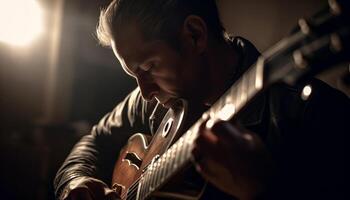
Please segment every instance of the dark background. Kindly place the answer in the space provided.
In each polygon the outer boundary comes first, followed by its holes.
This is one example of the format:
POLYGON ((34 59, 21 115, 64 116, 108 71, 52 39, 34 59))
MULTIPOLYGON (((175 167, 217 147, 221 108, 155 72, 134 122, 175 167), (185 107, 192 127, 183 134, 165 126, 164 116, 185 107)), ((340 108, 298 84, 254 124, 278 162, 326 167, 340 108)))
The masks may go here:
MULTIPOLYGON (((92 125, 107 112, 113 108, 129 91, 135 87, 135 82, 124 73, 118 63, 110 49, 100 47, 94 34, 99 14, 99 8, 108 5, 109 0, 38 0, 45 12, 45 33, 28 47, 18 48, 0 42, 0 115, 1 119, 0 164, 0 199, 53 199, 52 181, 55 173, 74 144, 81 136, 88 133, 92 125)), ((300 17, 309 17, 323 6, 327 1, 311 0, 306 1, 300 0, 293 1, 267 0, 263 1, 255 0, 240 1, 236 0, 218 0, 218 5, 222 20, 227 30, 235 35, 243 36, 252 41, 260 51, 264 51, 289 33, 300 17)), ((342 70, 323 73, 320 77, 335 87, 343 90, 349 94, 349 89, 342 85, 339 77, 342 70)))

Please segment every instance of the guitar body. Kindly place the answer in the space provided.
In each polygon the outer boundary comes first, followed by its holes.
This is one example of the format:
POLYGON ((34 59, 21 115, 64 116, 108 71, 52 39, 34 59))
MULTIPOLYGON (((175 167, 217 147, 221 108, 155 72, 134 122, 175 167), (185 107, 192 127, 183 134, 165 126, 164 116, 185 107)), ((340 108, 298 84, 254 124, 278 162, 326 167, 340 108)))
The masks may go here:
POLYGON ((139 164, 139 163, 143 161, 147 152, 148 146, 148 138, 144 135, 138 133, 129 138, 127 145, 120 151, 120 154, 115 166, 113 173, 112 182, 112 188, 117 191, 120 196, 125 196, 128 190, 133 183, 139 178, 142 173, 142 169, 139 164))
MULTIPOLYGON (((113 172, 112 183, 112 188, 124 199, 138 199, 135 197, 131 197, 135 192, 131 192, 131 190, 137 190, 138 184, 132 185, 142 178, 142 174, 145 169, 168 149, 168 147, 176 141, 181 135, 182 122, 184 121, 186 107, 186 103, 180 100, 174 107, 169 110, 163 119, 158 129, 153 137, 139 133, 135 134, 129 138, 128 142, 125 147, 121 150, 113 172)), ((198 199, 203 189, 204 182, 198 174, 194 179, 193 173, 188 170, 183 170, 183 172, 179 174, 170 182, 163 186, 162 189, 156 191, 151 195, 159 198, 194 199, 198 199), (182 187, 178 187, 180 183, 182 187), (189 176, 186 174, 192 174, 189 176)))

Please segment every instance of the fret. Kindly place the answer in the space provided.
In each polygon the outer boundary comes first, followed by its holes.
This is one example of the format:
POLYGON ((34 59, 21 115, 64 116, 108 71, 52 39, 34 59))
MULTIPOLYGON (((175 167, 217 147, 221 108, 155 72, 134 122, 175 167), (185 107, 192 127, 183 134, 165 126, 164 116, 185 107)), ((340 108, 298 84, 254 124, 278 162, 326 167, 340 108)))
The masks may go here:
POLYGON ((161 156, 158 160, 160 166, 159 169, 158 173, 159 181, 160 182, 162 182, 164 179, 163 175, 164 169, 164 161, 165 157, 161 156))
POLYGON ((225 98, 225 105, 228 104, 233 104, 234 102, 234 98, 235 92, 232 88, 228 90, 227 95, 226 94, 224 100, 225 98))
POLYGON ((152 177, 153 172, 152 171, 152 167, 150 164, 149 167, 147 171, 148 171, 147 178, 148 185, 147 186, 148 194, 151 190, 152 191, 151 179, 152 177))
POLYGON ((154 191, 155 187, 154 189, 153 180, 154 180, 153 176, 154 172, 153 173, 154 169, 153 162, 150 166, 149 177, 149 184, 150 182, 149 187, 150 192, 154 191))
POLYGON ((142 199, 142 193, 144 188, 142 174, 138 182, 139 186, 139 188, 137 192, 137 199, 142 199))
MULTIPOLYGON (((194 141, 198 136, 199 125, 205 120, 202 118, 197 121, 192 127, 159 158, 155 162, 150 164, 143 177, 139 195, 141 198, 145 198, 157 188, 165 181, 180 167, 191 159, 194 141)), ((212 107, 202 115, 208 115, 210 119, 215 119, 228 120, 233 117, 235 113, 241 109, 252 97, 262 89, 263 73, 263 63, 261 60, 260 63, 251 67, 212 107)))
POLYGON ((247 75, 248 79, 247 80, 247 98, 250 99, 254 96, 255 92, 255 91, 256 69, 255 65, 253 66, 249 69, 249 73, 247 75))
POLYGON ((240 93, 241 99, 241 104, 244 105, 246 104, 247 100, 247 78, 248 78, 246 74, 242 76, 241 81, 240 88, 241 86, 241 95, 240 93))
POLYGON ((185 147, 184 138, 182 137, 180 137, 178 141, 179 145, 178 151, 179 151, 178 155, 179 159, 179 163, 180 165, 183 164, 184 160, 185 161, 184 155, 185 147))
POLYGON ((157 167, 156 169, 156 164, 154 163, 150 164, 152 165, 152 171, 151 182, 150 180, 151 184, 151 191, 153 192, 154 191, 156 187, 154 186, 156 186, 156 182, 155 177, 156 177, 155 174, 157 167))
POLYGON ((242 87, 242 79, 239 79, 238 83, 237 84, 237 90, 238 88, 237 92, 238 90, 237 95, 238 99, 237 100, 237 109, 240 109, 242 106, 244 102, 241 100, 243 100, 242 97, 243 88, 242 87))
POLYGON ((238 92, 236 87, 232 87, 230 90, 230 93, 228 101, 230 101, 230 103, 234 105, 235 109, 237 109, 237 102, 238 96, 238 92))
POLYGON ((142 177, 140 181, 141 187, 140 194, 139 195, 140 199, 144 199, 145 197, 146 192, 146 188, 144 182, 145 184, 144 177, 142 177))
POLYGON ((171 158, 172 150, 170 147, 169 150, 167 152, 167 158, 165 166, 166 166, 165 177, 167 178, 170 173, 171 162, 171 158))
MULTIPOLYGON (((330 56, 328 52, 329 48, 329 43, 328 38, 323 45, 324 38, 311 37, 299 31, 278 43, 272 48, 259 57, 256 63, 247 70, 240 79, 235 82, 222 97, 215 102, 209 110, 202 115, 208 116, 204 119, 217 119, 228 120, 241 111, 244 106, 264 88, 268 85, 278 81, 288 82, 292 80, 300 78, 299 76, 305 75, 305 70, 295 69, 293 63, 289 63, 281 62, 281 57, 287 62, 293 57, 286 59, 284 57, 290 57, 290 53, 300 49, 300 46, 304 49, 307 47, 309 52, 308 56, 313 56, 308 59, 312 60, 316 59, 315 55, 309 55, 317 50, 324 50, 325 47, 328 51, 321 54, 317 54, 317 56, 328 57, 334 57, 334 51, 330 56), (269 66, 269 73, 264 73, 265 61, 269 66), (321 46, 312 45, 316 42, 321 46), (301 45, 306 42, 309 45, 301 45), (274 73, 270 72, 277 71, 274 73)), ((166 181, 176 170, 191 159, 194 141, 198 136, 199 125, 204 122, 202 117, 176 142, 157 160, 149 165, 146 169, 140 181, 137 186, 138 193, 136 198, 144 199, 162 183, 166 181)), ((327 24, 335 19, 328 14, 319 18, 318 16, 316 25, 324 29, 323 24, 327 24)), ((328 37, 329 33, 339 32, 340 28, 348 28, 348 26, 338 27, 325 30, 323 34, 328 37)), ((350 34, 341 32, 341 37, 348 37, 350 34)), ((325 61, 334 61, 329 59, 325 61)), ((343 21, 342 17, 340 21, 343 21)), ((337 60, 338 62, 343 60, 337 60)))
POLYGON ((148 194, 150 190, 151 186, 150 185, 150 181, 151 171, 149 167, 148 167, 146 172, 147 172, 145 175, 145 182, 146 182, 145 186, 146 194, 148 194))
POLYGON ((145 184, 144 185, 144 193, 143 191, 144 195, 145 197, 148 193, 149 189, 150 186, 149 185, 149 174, 150 174, 148 170, 147 170, 145 174, 144 172, 144 180, 145 184))
POLYGON ((153 181, 153 187, 156 188, 157 188, 157 187, 159 184, 159 178, 160 162, 158 161, 156 162, 154 162, 155 170, 154 168, 153 181))
POLYGON ((258 59, 258 60, 255 66, 256 70, 255 83, 255 89, 257 90, 261 90, 263 88, 264 72, 265 62, 265 58, 262 56, 261 55, 258 59))
POLYGON ((165 179, 165 166, 166 158, 165 156, 161 156, 159 159, 161 160, 159 161, 161 166, 160 172, 159 174, 160 178, 160 182, 163 183, 165 179))
POLYGON ((178 143, 176 142, 177 143, 173 144, 172 149, 173 147, 172 156, 172 169, 174 172, 177 168, 177 164, 178 164, 176 161, 176 152, 178 143))
POLYGON ((237 81, 234 88, 233 93, 234 91, 233 96, 234 94, 233 98, 233 102, 235 106, 236 109, 238 109, 240 104, 240 96, 241 90, 240 92, 241 88, 238 86, 240 85, 239 81, 237 81))
MULTIPOLYGON (((216 119, 218 117, 216 117, 218 113, 219 112, 221 112, 219 111, 223 108, 221 107, 224 107, 226 103, 226 99, 228 98, 220 98, 217 102, 214 108, 213 109, 212 113, 214 113, 216 119)), ((224 95, 225 97, 227 96, 225 95, 224 95)), ((211 118, 213 118, 212 116, 211 118)))
POLYGON ((167 157, 165 165, 166 168, 165 173, 166 178, 167 176, 169 173, 169 172, 171 165, 171 158, 172 150, 173 149, 169 148, 166 154, 166 159, 167 157))
POLYGON ((136 200, 140 199, 140 193, 141 187, 141 183, 140 182, 136 185, 138 185, 137 188, 136 200))
POLYGON ((181 144, 177 141, 174 145, 174 149, 173 153, 174 157, 173 159, 174 159, 173 163, 174 161, 174 170, 175 172, 178 168, 180 163, 179 162, 179 158, 180 160, 179 155, 179 148, 181 148, 180 145, 181 144))
POLYGON ((235 112, 235 107, 233 103, 228 103, 224 105, 222 109, 218 112, 218 117, 221 121, 222 120, 226 121, 230 119, 235 112))
POLYGON ((179 137, 179 140, 177 142, 178 146, 177 144, 176 156, 176 160, 177 164, 178 167, 182 165, 182 156, 181 158, 182 153, 183 143, 180 139, 179 137))
POLYGON ((161 155, 162 163, 163 166, 161 172, 162 181, 164 181, 166 179, 167 169, 167 161, 168 157, 167 154, 168 156, 167 151, 162 157, 161 155))
POLYGON ((158 158, 157 162, 155 162, 156 169, 155 172, 154 177, 155 175, 155 183, 154 185, 156 189, 160 184, 160 175, 159 173, 161 169, 161 164, 158 158))
POLYGON ((171 148, 170 147, 167 157, 168 155, 167 164, 167 177, 169 173, 170 174, 171 174, 172 162, 172 153, 173 149, 171 148))
POLYGON ((255 83, 257 70, 256 65, 253 65, 250 70, 248 82, 248 89, 247 96, 248 94, 248 99, 252 99, 256 93, 255 83))
POLYGON ((158 175, 158 184, 161 184, 162 183, 164 179, 163 177, 163 173, 162 173, 164 168, 163 161, 164 158, 162 157, 160 157, 157 162, 158 162, 159 166, 158 175))
POLYGON ((173 147, 176 147, 176 143, 172 146, 171 147, 169 153, 168 166, 168 170, 169 170, 167 175, 172 174, 174 171, 174 158, 175 148, 173 147))
POLYGON ((183 156, 186 162, 190 157, 192 149, 191 147, 193 146, 193 142, 190 140, 191 134, 190 135, 190 131, 191 130, 187 131, 183 137, 184 139, 184 145, 183 156))

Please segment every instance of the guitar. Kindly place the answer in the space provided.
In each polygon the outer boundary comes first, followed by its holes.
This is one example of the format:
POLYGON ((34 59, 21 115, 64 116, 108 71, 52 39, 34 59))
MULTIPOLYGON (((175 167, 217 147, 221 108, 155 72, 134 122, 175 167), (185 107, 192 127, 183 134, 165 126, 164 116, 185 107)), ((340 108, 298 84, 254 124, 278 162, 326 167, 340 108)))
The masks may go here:
POLYGON ((146 199, 152 196, 176 198, 181 199, 199 199, 205 187, 205 183, 199 186, 195 192, 162 193, 162 188, 177 178, 179 174, 192 165, 192 150, 194 146, 194 142, 198 135, 199 125, 208 119, 214 122, 220 120, 227 121, 238 117, 251 102, 273 84, 284 82, 292 85, 341 62, 348 62, 350 58, 350 26, 349 13, 350 7, 348 1, 340 1, 330 0, 327 9, 319 13, 309 20, 302 19, 298 20, 298 28, 294 33, 282 40, 259 57, 256 63, 249 68, 226 92, 223 96, 192 125, 186 132, 182 131, 186 110, 186 102, 179 100, 177 104, 168 111, 152 140, 148 142, 147 138, 141 134, 136 134, 130 138, 127 145, 122 150, 116 163, 112 180, 112 187, 120 194, 122 199, 146 199))

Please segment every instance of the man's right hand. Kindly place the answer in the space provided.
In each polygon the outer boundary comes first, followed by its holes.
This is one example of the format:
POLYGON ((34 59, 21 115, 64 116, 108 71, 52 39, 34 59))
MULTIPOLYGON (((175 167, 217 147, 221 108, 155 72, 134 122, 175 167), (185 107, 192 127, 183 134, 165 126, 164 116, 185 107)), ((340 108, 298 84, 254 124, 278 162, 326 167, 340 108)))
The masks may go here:
POLYGON ((63 200, 116 200, 120 199, 115 191, 111 189, 102 181, 94 178, 88 177, 78 177, 80 178, 73 179, 66 187, 66 188, 63 192, 60 199, 63 200))

